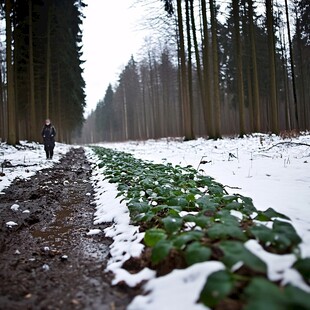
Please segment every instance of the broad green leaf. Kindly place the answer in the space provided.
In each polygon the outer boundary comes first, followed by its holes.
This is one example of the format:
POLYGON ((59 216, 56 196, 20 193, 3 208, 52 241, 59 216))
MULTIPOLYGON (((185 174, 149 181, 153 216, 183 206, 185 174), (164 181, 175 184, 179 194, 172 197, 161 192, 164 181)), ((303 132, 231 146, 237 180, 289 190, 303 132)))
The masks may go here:
POLYGON ((182 233, 178 235, 173 238, 173 243, 176 248, 180 249, 184 248, 187 244, 188 243, 195 240, 200 240, 204 235, 205 234, 201 231, 185 231, 187 232, 182 232, 182 233))
POLYGON ((118 186, 118 190, 122 192, 127 191, 129 187, 127 184, 121 184, 118 186))
POLYGON ((215 307, 217 304, 231 293, 234 287, 234 281, 232 275, 226 270, 221 270, 212 274, 208 277, 206 282, 200 294, 199 300, 203 302, 207 307, 215 307))
POLYGON ((222 210, 217 213, 218 214, 214 217, 215 219, 215 220, 219 219, 221 223, 229 225, 234 225, 239 226, 239 222, 238 218, 232 215, 231 214, 229 210, 222 210))
POLYGON ((196 224, 198 226, 202 228, 205 228, 211 224, 212 222, 211 218, 204 215, 195 215, 189 214, 183 217, 184 223, 187 222, 192 222, 196 224))
POLYGON ((236 200, 237 200, 238 196, 232 195, 226 195, 222 197, 222 200, 227 203, 230 203, 236 200))
POLYGON ((268 244, 268 243, 277 249, 282 252, 290 250, 292 247, 296 246, 301 242, 301 238, 300 238, 291 224, 289 223, 275 220, 271 229, 263 225, 259 225, 251 227, 250 231, 261 244, 264 245, 268 244))
POLYGON ((146 202, 132 202, 128 204, 128 208, 131 214, 132 213, 134 214, 139 213, 145 213, 149 211, 150 209, 150 205, 146 202))
POLYGON ((152 212, 148 211, 147 213, 139 213, 134 216, 133 214, 132 217, 132 221, 135 223, 147 222, 151 221, 154 217, 155 216, 152 212))
POLYGON ((220 197, 225 194, 225 192, 222 185, 216 183, 212 183, 208 188, 208 193, 215 196, 220 196, 220 197))
POLYGON ((156 245, 160 240, 163 240, 167 238, 166 232, 162 229, 157 228, 153 228, 151 229, 150 229, 145 232, 144 241, 147 246, 152 247, 156 245))
POLYGON ((269 241, 270 245, 273 241, 274 239, 274 235, 273 230, 263 225, 257 225, 255 226, 254 226, 249 229, 250 231, 259 242, 263 245, 266 245, 269 241))
POLYGON ((154 214, 160 212, 167 211, 169 207, 170 206, 166 205, 162 204, 163 205, 157 205, 152 207, 151 210, 154 214))
POLYGON ((220 249, 224 252, 224 256, 222 260, 225 265, 230 268, 234 266, 236 263, 241 262, 249 268, 257 272, 266 273, 267 269, 266 263, 253 254, 247 249, 245 247, 242 242, 234 241, 224 241, 219 244, 220 249))
POLYGON ((302 241, 295 229, 290 223, 282 221, 275 220, 273 224, 273 231, 280 237, 280 241, 278 238, 277 242, 282 242, 286 245, 288 242, 288 246, 297 245, 302 241))
POLYGON ((172 215, 178 215, 181 210, 182 212, 182 208, 179 206, 170 206, 166 205, 162 204, 164 205, 160 205, 154 206, 151 208, 151 211, 155 214, 160 212, 164 214, 170 213, 168 214, 172 215))
POLYGON ((169 254, 170 251, 173 247, 173 245, 171 241, 167 240, 160 240, 159 243, 158 241, 154 247, 153 246, 151 258, 152 263, 156 264, 160 262, 166 258, 169 254))
MULTIPOLYGON (((249 197, 246 197, 241 195, 237 195, 240 200, 241 198, 243 205, 242 212, 246 214, 246 215, 250 215, 254 212, 257 212, 257 210, 254 206, 253 204, 253 200, 249 197)), ((241 209, 240 210, 241 212, 241 209)))
POLYGON ((211 199, 209 195, 205 195, 201 197, 199 197, 196 201, 196 202, 201 209, 206 210, 212 212, 216 212, 217 208, 219 204, 215 202, 211 199))
MULTIPOLYGON (((128 192, 127 197, 133 199, 140 199, 141 197, 140 193, 140 189, 139 187, 135 187, 133 190, 132 188, 128 190, 128 192)), ((145 202, 142 203, 147 205, 148 205, 148 204, 145 200, 145 202)), ((139 202, 141 203, 143 202, 139 202)))
POLYGON ((195 199, 195 195, 191 193, 186 196, 186 200, 189 202, 193 202, 197 199, 195 199))
POLYGON ((162 221, 164 225, 164 227, 168 234, 172 234, 175 232, 179 231, 181 228, 183 223, 183 219, 180 217, 175 217, 170 216, 163 218, 162 221))
POLYGON ((209 186, 214 183, 214 179, 213 178, 209 176, 205 176, 199 175, 198 178, 198 182, 197 180, 198 186, 204 187, 202 186, 209 186))
POLYGON ((259 309, 276 310, 289 309, 308 310, 309 306, 310 294, 298 288, 291 285, 284 287, 279 287, 273 283, 264 278, 260 278, 256 277, 258 278, 254 278, 245 290, 246 302, 245 310, 261 310, 259 309))
POLYGON ((170 206, 176 206, 187 207, 188 205, 188 200, 187 202, 186 198, 182 197, 174 197, 167 200, 167 204, 170 206))
POLYGON ((234 238, 240 240, 246 240, 246 236, 240 228, 241 227, 232 224, 228 224, 216 223, 211 227, 207 230, 207 232, 209 237, 214 240, 217 239, 223 239, 234 238))
POLYGON ((148 177, 144 178, 141 182, 141 186, 142 184, 143 188, 147 189, 155 187, 154 186, 154 180, 148 177))
POLYGON ((258 215, 254 218, 257 220, 264 221, 269 221, 273 219, 274 218, 280 218, 290 220, 287 216, 281 213, 276 212, 273 208, 268 208, 267 210, 263 211, 258 211, 258 215))
POLYGON ((253 219, 255 220, 263 222, 268 222, 270 221, 270 217, 265 214, 264 212, 260 211, 259 210, 255 218, 253 219))
POLYGON ((179 212, 183 210, 180 209, 182 208, 178 206, 169 206, 168 210, 168 214, 175 217, 178 216, 179 216, 179 212))
POLYGON ((310 293, 302 290, 298 288, 291 285, 289 285, 285 287, 284 294, 285 294, 287 298, 287 302, 288 306, 285 308, 287 309, 309 310, 310 293))
POLYGON ((171 193, 170 189, 164 187, 160 187, 156 186, 158 187, 153 188, 154 193, 156 193, 158 197, 164 197, 162 198, 166 197, 165 199, 171 195, 171 193))
POLYGON ((174 188, 171 192, 170 190, 170 195, 171 197, 169 198, 174 197, 180 196, 184 195, 184 192, 180 189, 182 188, 174 188))
POLYGON ((270 218, 270 219, 275 218, 280 218, 288 220, 290 220, 290 218, 283 214, 275 211, 273 208, 268 208, 265 212, 264 210, 264 214, 270 218))
POLYGON ((227 204, 226 204, 224 208, 230 210, 237 210, 237 211, 242 209, 243 208, 243 204, 235 201, 231 202, 227 204))
POLYGON ((118 183, 119 182, 119 178, 117 177, 113 177, 109 179, 109 183, 118 183))
POLYGON ((310 284, 310 258, 308 257, 306 258, 300 259, 295 262, 293 266, 295 269, 299 271, 299 272, 302 276, 305 281, 309 284, 310 284))
POLYGON ((106 165, 102 162, 101 161, 98 165, 98 166, 100 169, 104 167, 106 165))
POLYGON ((244 310, 276 310, 291 309, 295 309, 286 307, 287 303, 287 300, 284 292, 280 290, 280 288, 271 282, 264 278, 256 277, 251 280, 250 284, 246 287, 244 291, 246 299, 246 304, 244 310))
POLYGON ((212 253, 211 249, 205 246, 201 245, 201 243, 196 241, 188 246, 185 251, 185 259, 188 265, 192 265, 196 263, 208 261, 212 253))

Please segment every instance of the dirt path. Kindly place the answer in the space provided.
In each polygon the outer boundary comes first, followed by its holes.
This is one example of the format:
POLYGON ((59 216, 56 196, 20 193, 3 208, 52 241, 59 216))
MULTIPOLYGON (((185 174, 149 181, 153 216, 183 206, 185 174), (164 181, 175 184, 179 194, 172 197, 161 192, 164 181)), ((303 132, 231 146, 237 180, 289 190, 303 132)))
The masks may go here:
POLYGON ((64 156, 61 161, 52 168, 41 170, 29 180, 17 180, 5 191, 5 195, 0 195, 0 309, 125 309, 132 299, 134 292, 125 287, 111 287, 109 277, 104 270, 109 253, 108 248, 110 241, 103 234, 88 236, 87 232, 94 228, 104 228, 104 226, 94 227, 93 222, 94 207, 91 203, 92 199, 92 187, 90 182, 91 168, 86 159, 82 148, 74 148, 64 156), (14 221, 18 225, 10 227, 6 224, 10 221, 14 221), (16 211, 10 208, 15 204, 16 211))

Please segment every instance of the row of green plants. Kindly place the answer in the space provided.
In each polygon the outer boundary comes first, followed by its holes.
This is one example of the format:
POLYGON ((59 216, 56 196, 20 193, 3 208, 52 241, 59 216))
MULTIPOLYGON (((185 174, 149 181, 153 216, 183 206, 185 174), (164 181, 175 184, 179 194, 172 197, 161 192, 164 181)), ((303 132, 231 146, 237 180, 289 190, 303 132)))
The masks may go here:
POLYGON ((257 210, 253 204, 252 199, 238 194, 229 195, 222 184, 218 183, 211 177, 203 175, 191 166, 184 167, 170 164, 158 164, 134 158, 131 154, 101 147, 93 147, 100 160, 99 167, 104 167, 104 178, 117 185, 118 194, 127 204, 132 222, 145 232, 144 242, 145 246, 151 248, 151 263, 154 269, 160 264, 169 259, 172 252, 183 260, 186 266, 210 260, 219 260, 227 267, 209 276, 200 294, 199 302, 213 309, 224 305, 236 303, 246 309, 262 309, 268 304, 269 309, 309 309, 310 294, 290 284, 283 286, 268 279, 266 263, 248 250, 243 243, 254 238, 266 251, 280 255, 291 253, 297 256, 293 266, 301 275, 306 283, 310 285, 310 258, 301 258, 299 247, 301 239, 290 222, 288 217, 270 208, 264 211, 257 210), (236 267, 240 261, 243 266, 236 267))

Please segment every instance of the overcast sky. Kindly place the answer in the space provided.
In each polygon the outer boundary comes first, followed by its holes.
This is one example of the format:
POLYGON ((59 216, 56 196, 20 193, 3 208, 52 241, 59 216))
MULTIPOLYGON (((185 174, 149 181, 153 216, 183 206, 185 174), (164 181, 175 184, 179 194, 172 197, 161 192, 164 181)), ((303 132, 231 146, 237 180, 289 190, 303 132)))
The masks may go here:
POLYGON ((83 77, 86 83, 86 104, 87 102, 86 113, 88 114, 104 96, 110 82, 113 86, 117 81, 118 77, 122 70, 129 60, 132 55, 136 55, 143 44, 144 38, 147 32, 141 30, 141 20, 143 17, 143 6, 132 6, 135 0, 115 0, 111 1, 105 0, 84 0, 88 6, 84 8, 83 13, 87 18, 84 18, 82 27, 83 33, 83 54, 82 59, 86 61, 83 65, 84 71, 83 77))

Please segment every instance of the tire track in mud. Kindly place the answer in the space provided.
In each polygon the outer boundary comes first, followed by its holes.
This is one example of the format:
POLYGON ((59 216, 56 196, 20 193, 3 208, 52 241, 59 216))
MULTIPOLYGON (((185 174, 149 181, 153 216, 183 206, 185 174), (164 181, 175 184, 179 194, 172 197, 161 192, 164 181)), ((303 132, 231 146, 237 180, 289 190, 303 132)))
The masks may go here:
POLYGON ((91 203, 93 190, 90 182, 91 168, 85 156, 83 148, 72 148, 60 161, 51 168, 42 170, 28 180, 20 179, 15 179, 11 186, 5 190, 5 194, 0 196, 0 309, 125 309, 137 292, 124 286, 110 286, 111 278, 104 271, 109 254, 109 246, 112 242, 102 233, 90 236, 86 233, 93 228, 105 229, 104 225, 94 227, 93 222, 94 207, 91 203), (18 225, 9 227, 5 224, 9 221, 14 221, 18 225), (10 210, 13 204, 19 205, 17 210, 10 210))

